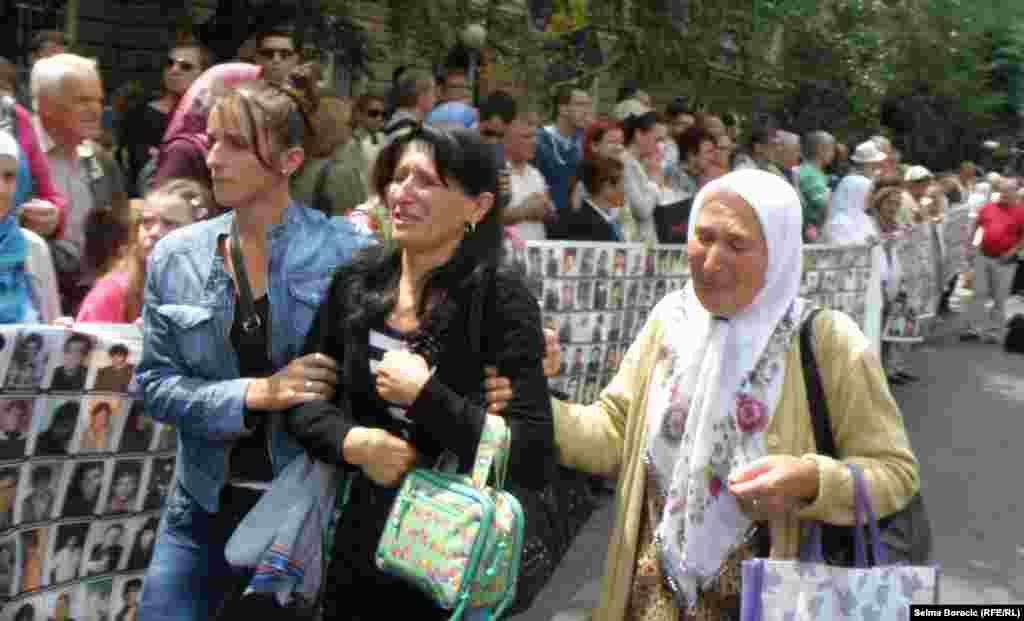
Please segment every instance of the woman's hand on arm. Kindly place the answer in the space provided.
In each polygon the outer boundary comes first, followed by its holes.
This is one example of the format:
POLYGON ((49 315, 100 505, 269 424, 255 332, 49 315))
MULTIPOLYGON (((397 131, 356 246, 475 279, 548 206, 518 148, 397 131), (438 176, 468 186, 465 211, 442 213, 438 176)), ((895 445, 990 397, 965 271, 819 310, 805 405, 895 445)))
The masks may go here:
POLYGON ((313 353, 298 358, 270 377, 257 379, 250 384, 245 395, 245 404, 247 409, 253 411, 274 412, 286 410, 301 404, 316 400, 330 401, 334 398, 337 381, 337 364, 332 358, 321 353, 313 353))
MULTIPOLYGON (((485 367, 485 381, 484 386, 488 414, 499 414, 505 410, 508 404, 514 397, 511 382, 508 377, 499 377, 497 367, 485 367)), ((554 330, 544 328, 545 344, 545 356, 543 362, 545 377, 552 377, 558 374, 560 367, 560 350, 557 334, 554 330)))

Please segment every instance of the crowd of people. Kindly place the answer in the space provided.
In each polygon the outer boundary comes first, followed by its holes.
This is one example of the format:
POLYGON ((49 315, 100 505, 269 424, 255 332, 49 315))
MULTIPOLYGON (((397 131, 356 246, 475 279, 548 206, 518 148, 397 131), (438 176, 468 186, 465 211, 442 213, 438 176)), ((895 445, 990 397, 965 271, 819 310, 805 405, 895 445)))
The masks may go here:
MULTIPOLYGON (((550 117, 525 99, 497 90, 474 106, 465 70, 452 67, 442 78, 411 70, 396 72, 391 90, 347 99, 318 92, 319 67, 303 62, 290 30, 260 32, 234 58, 217 64, 200 44, 188 41, 169 50, 160 93, 150 99, 132 84, 116 91, 108 108, 97 63, 66 51, 61 33, 40 33, 33 39, 31 79, 0 63, 0 323, 139 322, 145 339, 137 369, 111 368, 110 381, 124 383, 134 371, 145 415, 177 427, 180 437, 175 486, 168 497, 138 608, 138 619, 206 619, 238 605, 250 577, 227 564, 224 545, 279 472, 303 451, 353 478, 352 496, 333 541, 322 604, 327 619, 387 618, 416 610, 418 618, 448 618, 431 600, 378 570, 372 558, 399 481, 407 471, 450 450, 468 468, 486 415, 505 415, 513 431, 510 486, 527 510, 528 531, 541 539, 558 529, 535 526, 556 519, 542 495, 562 465, 617 480, 616 525, 597 619, 738 619, 739 561, 754 554, 746 535, 752 523, 769 524, 772 558, 794 558, 804 523, 853 524, 852 482, 844 463, 816 454, 802 393, 786 368, 801 363, 795 340, 812 307, 799 296, 803 243, 882 244, 885 308, 892 309, 903 276, 890 247, 913 227, 927 227, 936 247, 938 315, 947 314, 949 293, 958 283, 975 290, 965 338, 999 341, 1017 255, 1024 246, 1024 212, 1016 178, 982 174, 969 162, 948 175, 907 164, 885 136, 866 136, 851 151, 823 128, 801 137, 765 118, 746 123, 672 99, 661 111, 641 89, 625 87, 607 116, 597 116, 590 92, 572 87, 557 91, 550 117), (543 331, 537 299, 502 259, 504 246, 542 240, 686 243, 691 282, 662 299, 594 405, 553 400, 545 382, 559 368, 557 336, 543 331), (943 217, 954 207, 972 210, 969 274, 943 264, 943 217), (465 327, 477 320, 487 328, 476 352, 465 327), (469 316, 477 298, 484 300, 482 317, 469 316)), ((865 468, 875 509, 884 516, 902 508, 919 488, 918 467, 889 386, 917 379, 905 366, 905 344, 891 344, 877 357, 859 328, 844 314, 830 310, 814 319, 815 345, 841 454, 865 468)), ((125 503, 136 493, 137 473, 122 473, 125 503)), ((99 546, 88 553, 98 572, 110 557, 99 546)), ((102 545, 119 547, 121 533, 108 532, 102 545)), ((65 361, 89 352, 65 351, 65 361)))

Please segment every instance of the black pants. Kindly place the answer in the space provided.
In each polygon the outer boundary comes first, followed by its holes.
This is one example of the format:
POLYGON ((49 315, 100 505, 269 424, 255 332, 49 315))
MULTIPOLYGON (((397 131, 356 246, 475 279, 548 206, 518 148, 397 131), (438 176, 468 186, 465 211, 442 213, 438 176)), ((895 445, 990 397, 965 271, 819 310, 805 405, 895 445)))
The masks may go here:
POLYGON ((1024 295, 1024 262, 1018 261, 1017 267, 1011 290, 1011 294, 1017 294, 1024 295))
MULTIPOLYGON (((940 299, 937 312, 940 316, 948 314, 950 312, 949 301, 956 288, 957 283, 959 278, 959 274, 952 277, 947 284, 940 299)), ((1018 269, 1018 275, 1021 270, 1018 269)))
MULTIPOLYGON (((228 541, 243 519, 254 507, 262 495, 260 491, 252 489, 227 485, 221 493, 218 513, 213 516, 211 540, 225 547, 228 541)), ((237 613, 242 594, 247 587, 251 578, 250 572, 237 572, 229 578, 225 578, 218 587, 226 594, 225 601, 218 616, 219 619, 232 620, 240 618, 237 613)))

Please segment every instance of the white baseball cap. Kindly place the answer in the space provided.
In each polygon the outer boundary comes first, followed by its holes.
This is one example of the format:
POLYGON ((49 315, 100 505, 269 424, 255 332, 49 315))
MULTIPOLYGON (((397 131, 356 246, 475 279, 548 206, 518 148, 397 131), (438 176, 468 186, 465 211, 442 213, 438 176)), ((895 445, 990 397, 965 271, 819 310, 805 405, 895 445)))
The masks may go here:
POLYGON ((876 163, 881 162, 887 159, 886 154, 880 150, 875 142, 869 140, 858 145, 850 158, 853 162, 861 164, 870 163, 876 163))

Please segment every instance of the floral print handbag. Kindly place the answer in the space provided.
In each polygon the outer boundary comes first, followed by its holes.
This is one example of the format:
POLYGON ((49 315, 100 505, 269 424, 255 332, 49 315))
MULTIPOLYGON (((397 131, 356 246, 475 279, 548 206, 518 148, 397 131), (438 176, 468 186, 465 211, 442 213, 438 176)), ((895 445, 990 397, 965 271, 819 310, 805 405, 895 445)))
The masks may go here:
POLYGON ((502 417, 487 415, 471 476, 457 475, 453 468, 417 469, 407 474, 395 500, 376 552, 376 564, 382 571, 401 578, 426 594, 442 609, 453 611, 451 620, 455 621, 475 610, 474 619, 499 617, 514 600, 524 536, 524 517, 519 501, 504 489, 511 442, 511 432, 502 417), (495 474, 493 487, 486 486, 492 466, 495 474))
POLYGON ((849 464, 855 483, 857 525, 855 550, 857 558, 856 566, 851 568, 824 564, 820 524, 816 524, 810 529, 810 545, 804 547, 799 561, 757 559, 743 562, 742 585, 742 621, 830 621, 841 619, 872 621, 910 619, 910 604, 935 604, 938 598, 939 568, 932 566, 886 565, 886 552, 880 538, 878 524, 868 496, 863 473, 858 466, 849 464), (875 567, 868 567, 863 525, 866 512, 875 567))

